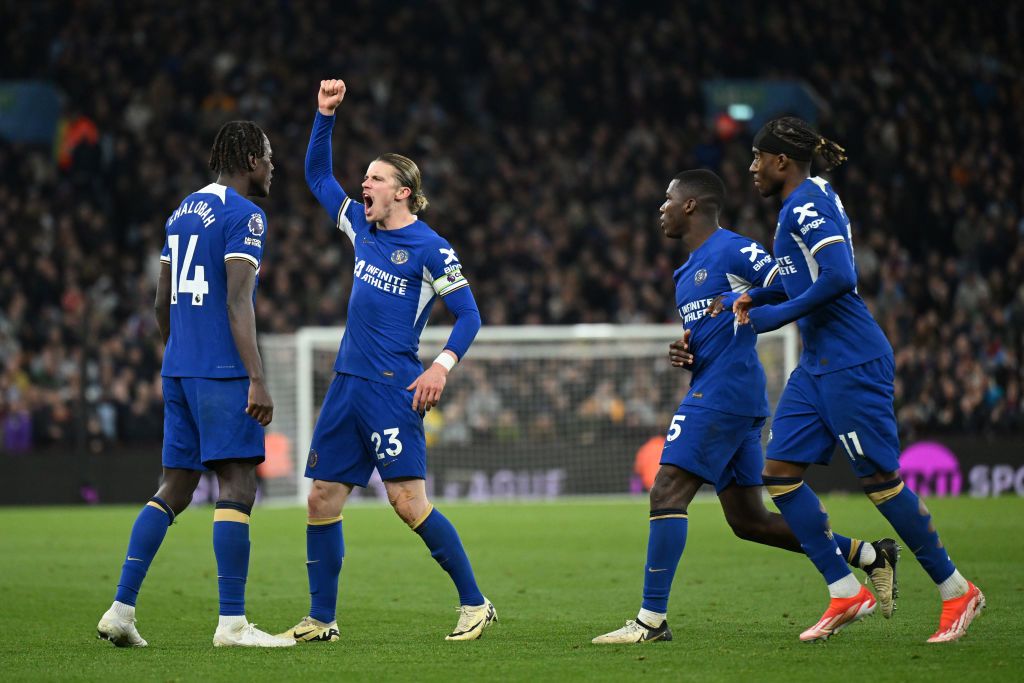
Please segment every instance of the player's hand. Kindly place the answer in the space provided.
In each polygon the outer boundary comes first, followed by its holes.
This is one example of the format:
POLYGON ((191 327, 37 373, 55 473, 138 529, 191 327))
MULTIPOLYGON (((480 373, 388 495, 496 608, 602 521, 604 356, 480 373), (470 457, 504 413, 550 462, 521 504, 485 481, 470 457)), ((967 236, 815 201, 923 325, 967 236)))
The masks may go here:
POLYGON ((669 348, 669 356, 671 364, 675 367, 685 367, 692 364, 694 359, 693 354, 689 352, 689 341, 691 330, 685 329, 681 339, 671 342, 669 348))
POLYGON ((346 86, 344 81, 339 79, 328 79, 320 81, 320 88, 318 94, 318 106, 320 113, 326 116, 332 116, 337 108, 343 100, 346 92, 346 86))
POLYGON ((710 317, 715 317, 721 313, 725 308, 725 302, 726 294, 720 294, 714 298, 707 308, 706 311, 706 315, 710 317))
POLYGON ((272 421, 274 406, 268 390, 265 384, 262 380, 255 380, 250 382, 248 394, 248 403, 246 409, 246 413, 252 417, 265 427, 272 421))
POLYGON ((750 323, 749 312, 752 307, 752 300, 748 293, 744 293, 733 303, 732 310, 736 318, 736 322, 741 325, 750 323))
POLYGON ((412 383, 405 389, 414 391, 412 403, 412 409, 421 414, 436 406, 445 388, 448 370, 439 364, 434 363, 427 369, 412 383))

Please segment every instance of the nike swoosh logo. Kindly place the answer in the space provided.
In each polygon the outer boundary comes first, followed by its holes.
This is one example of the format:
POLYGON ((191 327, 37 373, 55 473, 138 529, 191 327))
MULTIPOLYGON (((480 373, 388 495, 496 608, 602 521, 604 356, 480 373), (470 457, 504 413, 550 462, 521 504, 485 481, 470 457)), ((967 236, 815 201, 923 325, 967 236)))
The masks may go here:
POLYGON ((311 629, 303 632, 299 632, 297 631, 293 632, 293 638, 297 640, 305 637, 309 635, 315 631, 315 629, 311 629))
POLYGON ((656 569, 654 568, 649 568, 648 571, 652 573, 661 572, 667 571, 667 568, 656 569))
POLYGON ((316 563, 317 563, 321 560, 316 560, 308 561, 307 559, 306 564, 308 565, 316 563))
POLYGON ((482 620, 474 624, 466 630, 458 632, 452 634, 453 636, 462 635, 474 631, 484 621, 482 620))
POLYGON ((143 560, 142 559, 129 556, 125 559, 127 559, 127 561, 136 561, 140 562, 143 560))

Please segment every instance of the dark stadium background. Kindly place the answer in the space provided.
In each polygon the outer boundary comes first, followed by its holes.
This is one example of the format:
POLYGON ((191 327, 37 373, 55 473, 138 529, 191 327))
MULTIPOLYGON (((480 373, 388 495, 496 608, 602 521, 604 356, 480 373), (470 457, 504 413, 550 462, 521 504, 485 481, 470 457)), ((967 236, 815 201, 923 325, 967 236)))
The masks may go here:
MULTIPOLYGON (((770 245, 778 206, 755 195, 747 174, 753 126, 718 107, 714 81, 742 79, 756 117, 774 114, 770 93, 781 82, 815 94, 813 115, 824 134, 846 146, 851 160, 830 176, 853 219, 860 290, 897 351, 896 409, 905 446, 923 440, 944 442, 958 457, 956 490, 984 495, 1008 491, 1024 496, 1024 373, 1024 181, 1020 153, 1024 123, 1024 89, 1020 5, 990 1, 950 6, 922 2, 798 2, 772 6, 757 2, 486 2, 0 2, 0 494, 1 503, 139 500, 152 491, 162 426, 159 375, 161 347, 151 309, 163 221, 182 196, 209 182, 205 162, 214 133, 226 119, 258 120, 273 142, 277 169, 267 209, 271 239, 261 276, 257 315, 260 332, 289 333, 304 325, 342 325, 350 278, 349 255, 303 182, 302 163, 320 78, 342 76, 350 88, 335 132, 335 171, 352 188, 368 160, 387 149, 418 159, 432 205, 428 217, 460 252, 488 325, 676 322, 670 277, 683 255, 656 232, 655 217, 668 178, 685 167, 710 167, 725 179, 731 198, 722 223, 770 245)), ((835 488, 852 484, 839 464, 828 473, 835 488)), ((934 480, 924 490, 947 491, 947 480, 934 480)))

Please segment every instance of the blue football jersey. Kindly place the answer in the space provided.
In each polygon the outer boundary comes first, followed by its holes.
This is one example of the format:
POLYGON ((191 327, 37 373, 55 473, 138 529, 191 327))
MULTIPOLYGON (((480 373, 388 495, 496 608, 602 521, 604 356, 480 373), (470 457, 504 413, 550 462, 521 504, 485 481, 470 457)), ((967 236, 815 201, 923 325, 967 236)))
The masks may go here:
POLYGON ((366 221, 363 205, 345 196, 337 215, 337 226, 353 243, 355 254, 353 285, 349 300, 347 323, 334 368, 336 372, 350 374, 378 382, 406 387, 424 371, 418 356, 419 339, 437 297, 446 295, 469 285, 462 273, 460 261, 451 245, 420 219, 401 229, 381 230, 366 221))
POLYGON ((266 215, 258 206, 229 187, 213 183, 186 197, 165 223, 166 237, 160 259, 171 267, 170 334, 163 360, 162 376, 171 377, 236 378, 248 375, 234 342, 228 319, 226 261, 236 259, 248 262, 259 272, 267 228, 266 215))
MULTIPOLYGON (((792 300, 804 292, 817 279, 819 270, 815 256, 822 248, 843 249, 853 265, 854 256, 851 225, 841 201, 830 185, 821 177, 811 177, 799 185, 784 202, 781 209, 773 249, 786 295, 792 300)), ((813 374, 822 374, 858 365, 892 353, 892 347, 855 289, 797 320, 803 347, 799 364, 813 374)))
POLYGON ((674 274, 677 310, 682 318, 684 328, 691 330, 689 342, 694 358, 691 387, 682 403, 711 409, 739 416, 764 417, 769 414, 766 390, 766 377, 756 351, 756 335, 750 325, 736 325, 734 315, 728 310, 713 318, 705 316, 706 309, 717 296, 731 291, 741 293, 764 284, 773 277, 776 267, 770 254, 757 242, 719 227, 689 258, 674 274))

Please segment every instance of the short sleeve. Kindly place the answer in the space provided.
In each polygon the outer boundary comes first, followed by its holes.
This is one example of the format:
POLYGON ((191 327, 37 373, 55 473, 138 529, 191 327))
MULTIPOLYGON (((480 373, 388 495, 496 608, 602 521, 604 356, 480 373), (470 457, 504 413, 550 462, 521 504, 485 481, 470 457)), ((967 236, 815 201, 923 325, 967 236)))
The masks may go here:
POLYGON ((258 272, 262 258, 267 229, 267 221, 265 213, 261 210, 257 210, 238 221, 230 230, 225 243, 225 249, 224 260, 243 260, 249 262, 258 272))
POLYGON ((454 249, 444 239, 439 239, 428 246, 425 261, 425 267, 431 278, 431 283, 436 294, 442 297, 469 285, 462 272, 462 265, 454 249))
POLYGON ((160 261, 163 263, 167 263, 169 264, 171 260, 171 256, 167 239, 165 233, 165 239, 160 255, 160 261))

